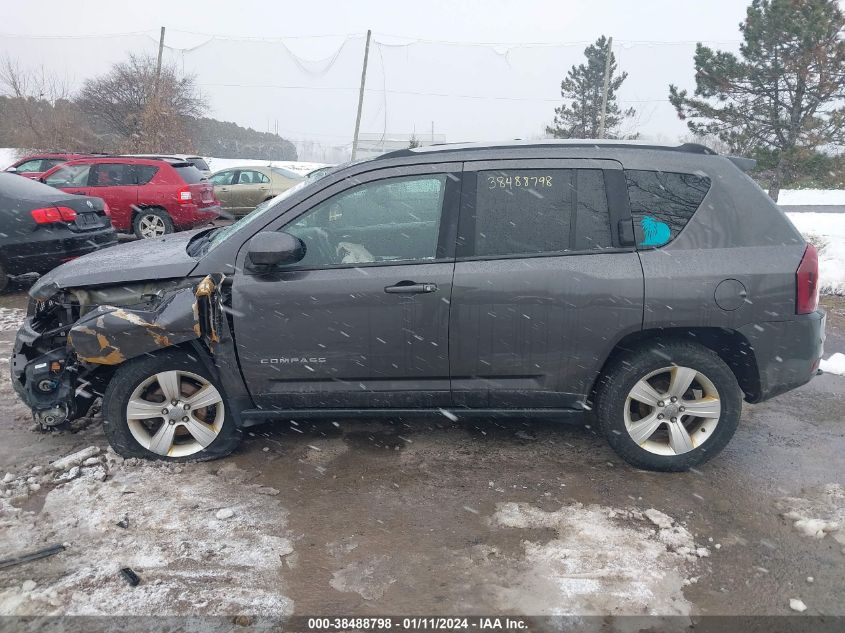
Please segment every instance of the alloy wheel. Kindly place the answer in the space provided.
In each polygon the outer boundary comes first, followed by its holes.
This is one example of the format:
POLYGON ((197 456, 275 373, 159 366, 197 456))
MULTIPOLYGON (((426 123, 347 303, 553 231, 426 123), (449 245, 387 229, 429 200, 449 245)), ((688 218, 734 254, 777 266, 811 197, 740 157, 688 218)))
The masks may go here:
POLYGON ((218 436, 223 426, 225 413, 221 393, 205 378, 188 371, 172 370, 154 374, 139 384, 132 393, 126 407, 127 424, 131 433, 141 446, 159 455, 170 457, 185 457, 201 451, 210 445, 218 436))
POLYGON ((166 227, 162 218, 154 214, 148 214, 142 216, 139 221, 139 231, 144 239, 148 239, 163 236, 166 232, 166 227))
POLYGON ((721 401, 715 385, 702 373, 689 367, 672 366, 662 368, 647 374, 634 385, 625 401, 624 421, 626 429, 635 443, 651 453, 668 456, 684 454, 700 446, 712 436, 721 416, 721 401))

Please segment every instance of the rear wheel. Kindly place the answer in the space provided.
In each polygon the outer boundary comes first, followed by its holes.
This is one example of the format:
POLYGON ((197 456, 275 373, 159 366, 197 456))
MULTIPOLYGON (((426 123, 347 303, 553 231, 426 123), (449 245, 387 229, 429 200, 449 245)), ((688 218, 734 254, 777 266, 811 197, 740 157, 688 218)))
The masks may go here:
POLYGON ((136 236, 142 239, 150 239, 173 233, 174 229, 172 220, 168 214, 162 209, 150 208, 148 209, 143 209, 136 214, 133 223, 133 229, 136 236))
POLYGON ((125 457, 142 457, 172 461, 197 461, 211 459, 226 455, 236 448, 242 437, 226 407, 222 389, 199 362, 176 350, 168 350, 151 356, 146 356, 127 362, 117 370, 106 391, 103 405, 105 433, 114 450, 125 457))
POLYGON ((662 471, 683 471, 709 460, 721 451, 735 433, 741 413, 741 393, 733 373, 717 354, 702 346, 683 342, 647 344, 617 359, 602 377, 597 394, 596 412, 608 442, 621 457, 636 467, 662 471))

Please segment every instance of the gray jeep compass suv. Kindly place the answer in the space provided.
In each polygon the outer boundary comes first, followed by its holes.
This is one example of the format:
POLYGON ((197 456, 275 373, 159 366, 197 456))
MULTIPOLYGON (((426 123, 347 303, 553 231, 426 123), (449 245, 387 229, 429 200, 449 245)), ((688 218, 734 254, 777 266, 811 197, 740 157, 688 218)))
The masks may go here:
POLYGON ((684 470, 716 455, 736 432, 743 400, 756 403, 808 382, 822 354, 825 316, 817 310, 817 256, 780 210, 743 172, 753 161, 717 155, 701 145, 663 147, 629 143, 580 141, 484 145, 447 145, 397 151, 372 160, 321 171, 229 227, 206 229, 118 247, 71 261, 34 284, 28 316, 18 335, 11 364, 15 388, 44 427, 83 416, 96 396, 102 396, 106 435, 121 455, 176 460, 206 459, 227 454, 236 447, 244 427, 275 418, 334 417, 508 416, 549 417, 592 411, 618 455, 639 468, 684 470))

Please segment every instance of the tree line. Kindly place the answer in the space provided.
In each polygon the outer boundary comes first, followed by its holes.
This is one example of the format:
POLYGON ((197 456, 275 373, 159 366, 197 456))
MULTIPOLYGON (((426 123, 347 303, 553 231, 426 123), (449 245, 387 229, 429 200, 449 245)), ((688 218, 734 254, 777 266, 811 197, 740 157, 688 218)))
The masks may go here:
MULTIPOLYGON (((738 54, 697 44, 693 60, 696 86, 692 93, 670 84, 668 97, 679 118, 687 123, 692 139, 724 152, 746 155, 759 160, 754 176, 767 185, 770 196, 776 201, 783 186, 801 186, 840 188, 845 186, 845 159, 840 150, 845 141, 845 48, 845 17, 836 0, 752 0, 739 29, 743 39, 738 54)), ((605 78, 605 67, 610 54, 606 114, 606 138, 635 138, 635 109, 621 109, 617 102, 617 92, 627 78, 627 73, 618 73, 616 61, 604 35, 584 51, 586 62, 572 67, 560 85, 564 104, 555 109, 554 121, 545 131, 556 138, 597 138, 605 78)))
POLYGON ((263 132, 206 117, 208 105, 198 89, 193 75, 179 73, 175 67, 165 64, 159 68, 155 57, 130 55, 126 61, 115 64, 105 75, 87 79, 78 91, 72 91, 66 83, 45 72, 25 69, 8 57, 0 65, 0 86, 6 94, 0 97, 0 145, 44 151, 127 153, 193 153, 224 158, 245 157, 272 160, 297 160, 297 151, 291 142, 275 134, 263 132))

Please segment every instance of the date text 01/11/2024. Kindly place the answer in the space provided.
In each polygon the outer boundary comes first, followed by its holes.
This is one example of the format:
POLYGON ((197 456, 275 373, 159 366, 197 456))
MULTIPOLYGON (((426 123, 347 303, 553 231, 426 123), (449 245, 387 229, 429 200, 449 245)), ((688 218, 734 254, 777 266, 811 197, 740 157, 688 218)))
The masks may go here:
POLYGON ((528 630, 528 624, 524 619, 507 617, 503 618, 492 616, 488 617, 478 616, 469 618, 463 617, 426 617, 420 616, 399 618, 387 616, 388 617, 361 617, 307 618, 307 629, 311 631, 361 629, 371 631, 384 631, 395 630, 414 631, 437 630, 528 630))

